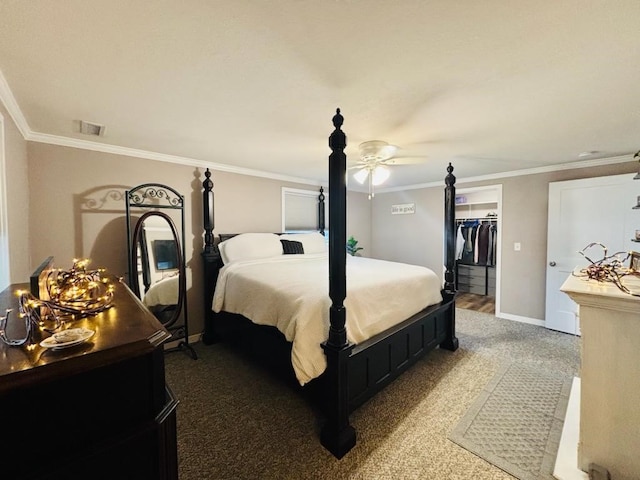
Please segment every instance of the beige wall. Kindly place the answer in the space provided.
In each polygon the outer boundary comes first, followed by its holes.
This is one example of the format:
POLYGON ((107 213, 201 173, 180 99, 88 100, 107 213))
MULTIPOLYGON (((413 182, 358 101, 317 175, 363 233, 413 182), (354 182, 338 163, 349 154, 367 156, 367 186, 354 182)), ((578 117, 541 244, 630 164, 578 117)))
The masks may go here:
MULTIPOLYGON (((186 221, 186 257, 188 269, 188 298, 191 333, 201 332, 203 311, 200 252, 202 248, 202 193, 203 169, 199 168, 58 146, 29 142, 28 151, 31 192, 31 234, 29 244, 33 260, 31 268, 48 256, 53 254, 57 267, 68 268, 75 257, 91 258, 93 267, 103 266, 116 275, 125 276, 127 268, 126 233, 124 191, 139 184, 151 182, 167 184, 185 196, 186 221)), ((313 189, 318 187, 223 172, 213 171, 215 211, 215 233, 238 233, 250 231, 275 232, 281 230, 281 187, 313 189)), ((348 232, 370 239, 369 217, 370 211, 364 194, 356 194, 350 197, 348 232)))
POLYGON ((358 253, 362 256, 370 257, 372 252, 371 245, 371 207, 368 198, 368 194, 348 191, 347 196, 347 238, 352 235, 358 242, 358 246, 364 249, 358 253))
POLYGON ((11 283, 27 282, 31 270, 28 244, 29 232, 29 188, 27 154, 27 144, 4 106, 0 102, 0 113, 3 117, 4 133, 5 162, 7 211, 7 223, 9 235, 10 268, 9 277, 11 283))
MULTIPOLYGON (((541 174, 502 178, 490 181, 466 183, 459 182, 457 188, 463 188, 486 185, 502 185, 502 220, 501 309, 501 313, 544 321, 545 310, 548 186, 549 182, 638 172, 638 162, 627 162, 621 164, 589 168, 565 170, 541 174), (520 253, 513 250, 513 242, 520 242, 522 247, 520 253)), ((372 239, 373 257, 424 265, 441 274, 443 261, 442 233, 443 229, 443 186, 392 193, 377 193, 373 201, 372 224, 372 239), (391 215, 391 205, 397 203, 411 203, 416 202, 416 215, 391 215)), ((461 176, 461 172, 453 172, 461 176)))
POLYGON ((444 186, 440 188, 432 188, 389 193, 377 193, 372 200, 372 255, 376 258, 425 266, 437 273, 442 279, 443 259, 444 186), (392 215, 390 210, 393 204, 415 203, 416 210, 415 214, 392 215))

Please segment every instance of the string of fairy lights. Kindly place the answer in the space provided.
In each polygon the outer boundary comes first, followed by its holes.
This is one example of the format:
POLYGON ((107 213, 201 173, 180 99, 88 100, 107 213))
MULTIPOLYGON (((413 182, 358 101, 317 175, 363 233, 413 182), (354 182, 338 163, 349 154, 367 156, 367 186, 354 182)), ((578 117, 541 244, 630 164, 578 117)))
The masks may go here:
POLYGON ((640 272, 630 267, 625 267, 626 262, 631 258, 633 252, 617 252, 613 254, 608 254, 608 250, 606 246, 597 242, 589 244, 579 252, 590 264, 586 267, 579 270, 579 273, 573 272, 574 276, 582 277, 600 282, 605 282, 612 283, 623 292, 633 296, 640 296, 640 293, 631 291, 623 282, 624 276, 640 276, 640 272), (600 247, 602 250, 602 259, 594 261, 587 255, 587 251, 595 247, 600 247))
POLYGON ((32 342, 38 330, 53 333, 62 329, 68 321, 95 315, 111 307, 115 288, 110 279, 105 274, 105 269, 86 270, 90 260, 86 259, 74 259, 70 270, 53 269, 46 273, 43 283, 45 292, 41 299, 26 291, 16 291, 19 298, 19 312, 16 316, 24 321, 26 333, 24 337, 15 339, 10 338, 7 334, 7 325, 13 313, 13 309, 8 309, 5 315, 0 317, 0 340, 10 346, 19 346, 32 342))

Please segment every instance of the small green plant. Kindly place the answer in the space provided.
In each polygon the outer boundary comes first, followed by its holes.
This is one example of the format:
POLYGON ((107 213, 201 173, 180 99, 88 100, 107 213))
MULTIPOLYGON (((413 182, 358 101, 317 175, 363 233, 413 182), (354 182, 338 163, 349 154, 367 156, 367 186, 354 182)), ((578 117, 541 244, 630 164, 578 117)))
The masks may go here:
POLYGON ((364 249, 361 247, 357 247, 358 241, 352 236, 350 236, 347 241, 347 246, 346 244, 347 251, 350 255, 355 256, 356 256, 359 251, 364 249))

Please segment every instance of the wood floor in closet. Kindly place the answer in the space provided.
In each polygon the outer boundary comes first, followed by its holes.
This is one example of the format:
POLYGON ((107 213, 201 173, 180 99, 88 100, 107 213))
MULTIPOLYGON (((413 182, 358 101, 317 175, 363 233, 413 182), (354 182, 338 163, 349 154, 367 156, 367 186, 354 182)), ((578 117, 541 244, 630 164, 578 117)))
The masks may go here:
POLYGON ((495 297, 487 296, 464 292, 461 292, 456 297, 456 307, 459 308, 477 311, 487 313, 495 313, 495 297))

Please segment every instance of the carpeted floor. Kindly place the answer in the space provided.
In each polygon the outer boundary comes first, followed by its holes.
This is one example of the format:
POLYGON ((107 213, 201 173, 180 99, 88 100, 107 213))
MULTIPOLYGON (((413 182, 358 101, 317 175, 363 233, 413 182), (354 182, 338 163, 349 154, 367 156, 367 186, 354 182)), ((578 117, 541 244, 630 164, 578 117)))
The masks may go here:
POLYGON ((501 367, 514 362, 526 363, 567 376, 579 375, 579 338, 529 325, 496 318, 489 314, 457 309, 457 326, 460 348, 455 353, 439 349, 433 352, 350 416, 358 435, 358 444, 341 460, 337 460, 320 445, 318 438, 318 419, 313 409, 287 386, 224 345, 207 346, 196 344, 200 359, 195 362, 183 353, 176 352, 166 355, 167 380, 181 402, 178 407, 178 448, 181 480, 240 479, 510 479, 514 477, 449 440, 448 436, 501 367))

